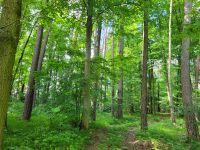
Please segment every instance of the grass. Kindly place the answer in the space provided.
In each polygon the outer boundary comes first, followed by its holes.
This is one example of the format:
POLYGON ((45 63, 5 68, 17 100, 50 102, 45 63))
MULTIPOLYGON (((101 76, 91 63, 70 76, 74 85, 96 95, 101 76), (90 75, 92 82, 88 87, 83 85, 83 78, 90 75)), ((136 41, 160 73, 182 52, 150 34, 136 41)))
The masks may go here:
POLYGON ((22 150, 43 149, 67 149, 74 150, 81 149, 81 147, 85 145, 89 138, 92 133, 90 133, 90 131, 83 132, 83 131, 80 132, 78 128, 73 128, 67 125, 65 127, 58 124, 50 125, 49 119, 44 116, 33 117, 32 121, 26 122, 22 121, 22 120, 15 116, 11 115, 9 115, 8 126, 8 128, 6 132, 5 140, 4 144, 6 149, 12 149, 16 150, 17 149, 22 150))
POLYGON ((87 142, 91 136, 93 132, 93 130, 92 129, 87 131, 80 131, 78 130, 80 129, 71 127, 68 122, 64 121, 62 117, 62 116, 51 118, 46 114, 44 113, 37 114, 36 112, 33 112, 33 116, 30 121, 23 121, 21 118, 21 114, 12 110, 8 112, 8 127, 6 131, 5 132, 5 138, 4 143, 5 149, 12 150, 52 150, 66 150, 68 149, 73 150, 77 150, 82 148, 87 142))
POLYGON ((174 125, 170 122, 171 121, 167 119, 156 123, 154 123, 150 125, 148 131, 144 132, 139 131, 141 130, 136 130, 136 135, 138 139, 143 139, 150 140, 154 143, 155 147, 155 149, 161 149, 183 150, 199 150, 200 144, 200 142, 196 141, 187 142, 187 139, 185 134, 184 123, 182 119, 178 119, 176 125, 174 125))
POLYGON ((139 140, 150 140, 153 142, 155 150, 199 150, 200 146, 200 142, 198 141, 194 141, 188 142, 185 133, 185 131, 183 119, 179 118, 177 121, 176 125, 173 125, 170 120, 168 116, 169 115, 164 114, 154 115, 150 115, 148 116, 148 120, 149 126, 148 131, 144 132, 140 130, 140 117, 138 113, 133 116, 124 115, 124 119, 120 120, 111 117, 110 114, 102 113, 101 113, 97 115, 99 119, 97 120, 96 125, 98 125, 102 127, 107 128, 108 133, 107 134, 107 138, 104 143, 101 143, 100 148, 102 150, 109 146, 110 148, 114 150, 121 149, 125 136, 125 135, 130 127, 133 127, 135 132, 136 138, 139 140))
POLYGON ((27 122, 22 120, 19 112, 20 108, 16 111, 10 110, 8 114, 8 128, 5 132, 5 149, 12 150, 34 150, 36 149, 41 150, 46 149, 51 150, 81 150, 88 144, 92 142, 92 136, 97 129, 106 129, 105 139, 100 142, 99 149, 102 150, 109 148, 115 150, 121 149, 126 134, 129 128, 134 128, 135 135, 138 140, 151 140, 154 145, 154 149, 159 150, 198 150, 200 146, 200 142, 196 141, 187 142, 186 138, 185 133, 184 123, 182 119, 177 119, 177 124, 175 125, 171 124, 171 122, 168 116, 158 115, 154 116, 150 115, 148 117, 149 126, 148 131, 144 132, 140 131, 140 118, 139 114, 134 114, 134 116, 126 115, 125 114, 124 119, 119 120, 112 117, 107 113, 97 113, 97 121, 92 123, 89 131, 79 131, 79 129, 71 127, 67 121, 65 121, 65 115, 59 115, 52 119, 46 114, 41 112, 38 114, 34 112, 31 120, 27 122))

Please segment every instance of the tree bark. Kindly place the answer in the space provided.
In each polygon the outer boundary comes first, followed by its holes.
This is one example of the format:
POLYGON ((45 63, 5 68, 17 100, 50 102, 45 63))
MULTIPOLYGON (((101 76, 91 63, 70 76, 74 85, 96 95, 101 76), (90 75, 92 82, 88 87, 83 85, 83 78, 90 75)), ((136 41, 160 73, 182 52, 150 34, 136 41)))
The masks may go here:
MULTIPOLYGON (((199 135, 198 126, 195 117, 195 115, 193 107, 192 94, 192 90, 190 78, 190 74, 189 57, 190 39, 190 38, 185 36, 182 40, 182 45, 181 64, 181 75, 182 91, 182 95, 184 110, 185 123, 187 131, 187 134, 188 138, 197 139, 198 139, 199 135)), ((186 30, 185 27, 191 23, 191 16, 192 4, 191 0, 185 0, 184 13, 185 14, 184 19, 184 31, 186 30)))
MULTIPOLYGON (((112 87, 112 104, 111 109, 112 115, 114 118, 115 114, 115 80, 113 76, 112 87)), ((114 74, 114 59, 115 45, 114 35, 113 34, 112 45, 112 70, 114 74)))
POLYGON ((153 111, 153 89, 154 91, 153 86, 153 82, 154 78, 153 73, 153 63, 151 63, 151 65, 149 69, 149 92, 148 90, 149 94, 149 113, 151 113, 152 115, 153 111))
POLYGON ((199 86, 199 73, 200 65, 199 67, 200 61, 200 56, 196 56, 198 57, 195 59, 195 69, 194 67, 195 73, 195 89, 198 90, 199 86))
POLYGON ((168 98, 170 110, 171 119, 172 123, 176 123, 176 120, 174 108, 173 96, 172 89, 172 84, 171 69, 172 49, 172 26, 171 28, 172 24, 172 14, 173 4, 173 0, 170 0, 170 8, 169 23, 169 45, 168 60, 167 79, 168 83, 167 81, 167 88, 168 98))
POLYGON ((42 44, 42 46, 39 57, 37 71, 41 71, 42 65, 44 58, 47 45, 49 37, 49 36, 51 29, 49 29, 46 34, 44 40, 42 44))
MULTIPOLYGON (((107 32, 107 28, 105 28, 105 32, 104 35, 105 33, 104 38, 104 53, 102 55, 104 59, 103 66, 104 68, 106 65, 106 61, 107 47, 107 39, 108 37, 107 32)), ((107 98, 107 79, 105 76, 104 81, 104 100, 108 99, 107 98)), ((103 74, 102 75, 103 77, 103 74)))
MULTIPOLYGON (((50 27, 46 34, 42 43, 40 52, 39 56, 38 61, 37 71, 40 72, 42 69, 43 62, 45 55, 47 45, 50 31, 51 31, 50 27)), ((40 90, 38 89, 39 90, 34 89, 34 99, 33 97, 34 107, 36 103, 35 104, 36 100, 38 103, 40 101, 37 101, 38 98, 39 100, 40 95, 40 90)), ((40 81, 38 80, 35 84, 36 88, 37 87, 40 85, 40 81)))
POLYGON ((22 118, 25 120, 30 120, 31 116, 33 103, 35 90, 35 85, 34 72, 37 71, 39 57, 41 48, 43 32, 43 27, 39 26, 37 34, 36 44, 32 60, 32 63, 30 72, 28 85, 26 94, 25 98, 24 109, 22 118))
POLYGON ((120 26, 120 30, 121 34, 120 32, 119 43, 119 48, 120 64, 120 79, 118 85, 118 101, 117 114, 117 118, 119 119, 123 118, 123 62, 124 46, 124 37, 123 35, 124 29, 123 25, 120 26))
POLYGON ((160 85, 158 81, 157 88, 157 112, 161 112, 160 101, 160 85))
MULTIPOLYGON (((95 95, 93 101, 92 116, 93 121, 96 121, 96 115, 97 101, 99 94, 99 75, 97 71, 96 75, 95 84, 95 95)), ((95 57, 99 57, 100 53, 100 49, 101 35, 102 26, 101 28, 101 22, 98 22, 98 28, 95 35, 95 50, 94 48, 95 53, 94 55, 95 57)))
POLYGON ((147 68, 148 54, 148 11, 146 7, 148 0, 145 1, 144 16, 144 21, 143 42, 144 42, 143 45, 143 52, 142 69, 142 82, 141 89, 142 87, 141 92, 141 128, 142 130, 146 130, 148 126, 147 121, 147 96, 148 98, 147 91, 147 70, 148 66, 147 68))
POLYGON ((151 90, 152 98, 152 106, 153 104, 152 109, 152 113, 155 114, 155 105, 156 101, 155 96, 155 84, 154 71, 154 67, 153 69, 154 65, 154 62, 151 63, 152 69, 151 68, 152 76, 152 92, 151 90))
POLYGON ((8 101, 11 89, 12 79, 12 72, 15 59, 15 56, 17 47, 19 40, 20 27, 21 9, 22 1, 20 0, 4 0, 2 3, 2 10, 0 20, 0 65, 0 116, 0 149, 2 150, 3 148, 3 134, 5 123, 6 116, 8 105, 8 101))
POLYGON ((88 129, 89 125, 90 115, 91 106, 90 105, 90 72, 91 62, 90 64, 91 56, 91 38, 92 34, 93 20, 92 22, 93 8, 94 0, 87 0, 87 15, 86 32, 86 45, 85 62, 84 79, 83 96, 83 104, 82 121, 81 128, 84 129, 88 129))

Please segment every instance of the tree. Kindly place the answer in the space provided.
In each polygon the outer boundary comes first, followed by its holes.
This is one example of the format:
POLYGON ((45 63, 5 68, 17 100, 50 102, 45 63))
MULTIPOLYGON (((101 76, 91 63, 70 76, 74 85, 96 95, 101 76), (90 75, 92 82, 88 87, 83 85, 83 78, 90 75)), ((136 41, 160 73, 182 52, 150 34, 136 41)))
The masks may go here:
POLYGON ((37 71, 39 58, 40 54, 41 47, 42 43, 43 31, 43 27, 41 26, 38 27, 36 43, 34 52, 32 60, 32 63, 30 71, 28 86, 25 98, 24 108, 23 115, 22 119, 23 118, 25 120, 30 120, 31 116, 33 103, 34 101, 35 85, 34 72, 37 71))
MULTIPOLYGON (((187 134, 188 138, 197 139, 198 139, 199 135, 198 126, 195 117, 195 115, 193 107, 192 94, 192 90, 190 78, 190 72, 189 57, 190 39, 188 36, 189 35, 184 34, 182 41, 182 45, 181 62, 181 77, 182 91, 182 95, 184 110, 185 123, 187 131, 187 134)), ((190 25, 191 21, 191 15, 192 5, 192 1, 190 0, 185 0, 184 13, 184 33, 187 31, 187 26, 190 25)))
POLYGON ((195 62, 194 63, 195 69, 194 67, 195 73, 195 89, 198 90, 199 86, 199 74, 200 64, 199 66, 200 62, 200 56, 196 56, 198 57, 194 60, 195 62))
POLYGON ((81 128, 84 129, 88 129, 89 125, 90 113, 91 108, 90 103, 90 71, 91 63, 90 65, 91 57, 91 38, 92 34, 93 20, 92 22, 93 14, 93 8, 94 0, 87 0, 87 14, 86 31, 86 45, 85 62, 84 79, 83 96, 83 104, 82 121, 81 128))
MULTIPOLYGON (((100 47, 102 27, 101 28, 102 24, 101 26, 101 21, 99 21, 98 24, 98 28, 95 34, 95 43, 94 48, 95 46, 94 51, 95 51, 94 53, 94 57, 99 57, 100 53, 100 47)), ((97 120, 96 119, 96 113, 97 101, 99 93, 98 90, 99 92, 99 76, 97 71, 96 75, 95 84, 95 92, 96 92, 93 100, 93 104, 92 117, 93 121, 97 120)))
MULTIPOLYGON (((111 110, 113 118, 115 115, 115 110, 116 112, 115 107, 115 81, 113 76, 112 83, 112 103, 111 110)), ((115 41, 114 36, 113 34, 112 43, 112 70, 114 73, 114 58, 115 54, 114 56, 115 48, 115 41)))
POLYGON ((0 65, 0 95, 0 149, 3 149, 3 134, 6 116, 8 104, 8 101, 11 89, 12 79, 12 73, 15 57, 17 47, 19 39, 20 27, 21 9, 22 1, 20 0, 4 0, 2 3, 2 9, 0 21, 0 65))
POLYGON ((37 71, 41 71, 42 67, 43 60, 44 58, 47 45, 49 36, 51 29, 49 29, 46 34, 44 38, 44 40, 41 47, 41 50, 38 61, 37 71))
POLYGON ((172 26, 171 28, 172 24, 172 14, 173 4, 173 0, 170 0, 170 9, 169 24, 169 45, 168 60, 168 65, 167 72, 168 70, 167 83, 167 88, 168 98, 170 110, 171 117, 172 123, 175 123, 176 121, 174 109, 173 95, 172 88, 172 84, 171 69, 172 49, 172 26))
POLYGON ((16 78, 16 73, 17 75, 21 62, 22 62, 25 51, 30 39, 35 26, 36 22, 35 22, 31 29, 31 30, 27 39, 23 47, 23 49, 21 53, 21 55, 19 59, 16 67, 14 73, 12 82, 12 86, 13 86, 15 78, 16 78))
POLYGON ((120 25, 120 31, 119 44, 119 48, 120 64, 120 74, 118 86, 118 103, 117 114, 117 118, 119 119, 123 118, 123 62, 124 46, 124 37, 123 35, 124 29, 123 25, 120 25))
POLYGON ((145 5, 144 10, 144 23, 143 40, 143 49, 142 66, 142 77, 141 94, 141 129, 143 130, 147 129, 148 124, 147 123, 147 96, 148 98, 147 93, 147 69, 148 53, 148 11, 147 6, 148 0, 145 0, 144 5, 145 5))

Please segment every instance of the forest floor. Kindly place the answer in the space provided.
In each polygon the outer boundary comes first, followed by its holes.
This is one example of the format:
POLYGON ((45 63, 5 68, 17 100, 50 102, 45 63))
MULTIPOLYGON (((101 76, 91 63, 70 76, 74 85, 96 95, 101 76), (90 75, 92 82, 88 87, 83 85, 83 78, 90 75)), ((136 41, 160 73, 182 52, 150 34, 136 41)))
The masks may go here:
POLYGON ((177 121, 176 125, 173 125, 167 115, 159 114, 154 116, 149 114, 148 119, 149 126, 148 131, 144 132, 140 131, 140 117, 138 113, 134 114, 133 116, 129 115, 125 115, 123 119, 119 120, 111 117, 110 113, 98 113, 96 122, 91 123, 90 130, 86 131, 81 131, 77 128, 72 127, 66 120, 66 115, 59 113, 52 116, 43 112, 44 110, 41 108, 34 109, 33 116, 31 120, 27 122, 21 119, 22 106, 20 104, 19 106, 11 107, 8 113, 8 127, 5 131, 5 149, 9 150, 76 150, 144 150, 152 149, 159 150, 200 150, 200 142, 196 141, 192 141, 188 142, 185 135, 185 131, 183 119, 179 118, 177 121))

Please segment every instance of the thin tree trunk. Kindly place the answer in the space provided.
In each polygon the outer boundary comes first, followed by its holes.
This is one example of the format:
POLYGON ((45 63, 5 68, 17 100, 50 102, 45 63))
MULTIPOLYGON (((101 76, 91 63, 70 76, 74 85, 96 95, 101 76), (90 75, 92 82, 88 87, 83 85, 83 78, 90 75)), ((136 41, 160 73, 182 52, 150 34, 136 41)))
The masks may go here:
MULTIPOLYGON (((113 76, 112 87, 112 104, 111 109, 112 115, 114 118, 115 114, 115 80, 113 76)), ((115 48, 115 43, 114 36, 113 34, 112 45, 112 70, 114 74, 114 54, 115 50, 114 52, 115 48)))
POLYGON ((90 71, 91 49, 91 42, 92 30, 93 22, 92 24, 93 7, 94 0, 87 0, 87 15, 86 32, 86 50, 85 57, 86 55, 85 62, 84 79, 83 96, 83 106, 82 121, 81 128, 84 129, 88 129, 89 125, 90 115, 91 106, 90 105, 90 71))
POLYGON ((25 51, 31 37, 31 36, 36 24, 36 23, 35 21, 34 25, 33 25, 28 37, 26 41, 22 50, 21 55, 19 59, 15 70, 14 73, 12 83, 12 87, 15 80, 17 74, 20 66, 21 61, 22 62, 25 51))
MULTIPOLYGON (((50 31, 52 30, 50 29, 49 29, 46 34, 44 38, 43 42, 41 46, 40 54, 39 55, 38 62, 37 71, 40 72, 42 70, 42 66, 45 54, 48 41, 50 31)), ((33 101, 35 106, 37 99, 39 100, 40 94, 40 90, 38 89, 37 91, 35 87, 34 92, 34 96, 33 101)), ((40 81, 38 80, 35 84, 36 88, 37 87, 40 85, 40 81)))
POLYGON ((158 88, 157 91, 157 100, 158 98, 157 103, 158 107, 157 105, 157 111, 160 112, 161 112, 160 101, 160 85, 158 81, 157 88, 158 88))
MULTIPOLYGON (((148 98, 147 91, 147 70, 148 66, 147 68, 148 54, 148 11, 147 9, 149 8, 144 8, 144 30, 143 32, 144 36, 143 34, 144 41, 143 48, 143 52, 142 69, 142 82, 141 89, 142 87, 141 92, 141 128, 142 130, 146 130, 148 128, 147 119, 147 96, 148 98)), ((146 6, 148 1, 148 0, 147 0, 144 2, 146 6)))
POLYGON ((22 1, 20 0, 4 0, 2 3, 2 9, 0 19, 0 71, 0 149, 2 150, 3 148, 3 133, 5 124, 6 116, 8 105, 8 101, 11 89, 12 79, 12 72, 15 59, 15 56, 18 43, 19 39, 20 27, 21 9, 22 1))
POLYGON ((195 59, 195 66, 194 71, 195 69, 195 89, 198 90, 199 86, 198 88, 199 84, 199 73, 200 65, 199 67, 200 60, 200 56, 196 56, 198 57, 195 59))
POLYGON ((33 55, 31 68, 29 78, 28 86, 25 98, 24 109, 22 118, 25 120, 30 120, 31 116, 33 103, 35 90, 34 91, 35 85, 34 72, 37 71, 39 55, 40 55, 40 51, 42 42, 43 31, 43 27, 39 26, 37 34, 37 36, 35 50, 33 55))
MULTIPOLYGON (((152 109, 153 113, 154 115, 155 113, 155 106, 156 102, 155 95, 155 82, 154 73, 152 73, 152 95, 153 107, 153 111, 152 109)), ((155 72, 153 70, 154 62, 152 64, 152 72, 155 72)))
POLYGON ((44 90, 46 94, 46 97, 47 98, 43 99, 43 103, 46 103, 49 97, 50 93, 50 87, 52 76, 52 69, 48 70, 47 72, 49 75, 49 81, 48 79, 47 83, 45 87, 45 90, 44 90))
POLYGON ((52 30, 50 29, 49 29, 46 34, 44 40, 42 44, 42 46, 39 57, 37 71, 41 71, 42 65, 44 58, 47 45, 50 31, 52 30))
POLYGON ((104 89, 104 100, 107 100, 107 82, 105 82, 104 89))
POLYGON ((176 101, 179 102, 180 102, 180 98, 182 97, 181 86, 181 57, 179 54, 178 58, 178 62, 177 75, 177 86, 178 86, 176 91, 177 91, 176 97, 176 101))
MULTIPOLYGON (((182 91, 182 95, 184 110, 185 123, 187 131, 187 134, 188 138, 197 139, 198 139, 199 135, 198 126, 195 118, 195 114, 193 109, 192 94, 192 90, 190 78, 189 56, 190 40, 190 38, 188 37, 184 37, 182 41, 182 46, 181 65, 181 75, 182 91)), ((192 1, 190 0, 185 0, 184 13, 185 13, 184 20, 184 26, 186 26, 191 23, 191 19, 192 1)), ((184 31, 186 30, 184 27, 184 31)))
MULTIPOLYGON (((103 56, 104 60, 103 67, 107 66, 106 65, 106 60, 107 46, 107 39, 108 37, 107 32, 107 28, 105 29, 104 42, 104 51, 103 56)), ((104 83, 104 100, 108 99, 107 98, 107 79, 105 76, 104 80, 105 78, 104 83)), ((102 75, 103 77, 103 74, 102 75)))
MULTIPOLYGON (((95 95, 93 100, 93 104, 92 117, 93 121, 97 120, 96 119, 96 114, 97 104, 97 100, 99 96, 99 76, 98 71, 96 75, 95 88, 95 95)), ((100 53, 100 49, 101 35, 102 26, 101 28, 101 21, 100 23, 99 21, 98 26, 97 32, 95 36, 96 36, 95 39, 95 50, 94 48, 95 52, 95 57, 99 57, 100 53)))
POLYGON ((121 34, 120 32, 119 43, 119 48, 120 64, 120 78, 118 86, 118 103, 117 114, 117 118, 119 119, 123 118, 123 62, 124 46, 124 39, 123 35, 124 29, 123 25, 120 26, 120 30, 121 34))
POLYGON ((152 115, 153 111, 153 97, 152 95, 153 91, 152 93, 153 89, 152 86, 153 86, 152 82, 153 84, 153 66, 151 66, 151 68, 149 70, 149 106, 150 104, 149 109, 149 113, 151 113, 152 115))
POLYGON ((168 92, 167 91, 168 95, 168 98, 170 110, 170 112, 172 123, 176 123, 176 120, 174 108, 173 96, 172 89, 172 84, 171 69, 171 65, 172 49, 172 26, 171 28, 172 24, 172 14, 173 4, 173 0, 170 0, 170 9, 169 24, 169 45, 168 60, 168 74, 167 78, 168 78, 167 86, 168 92))
POLYGON ((197 92, 198 88, 198 86, 199 82, 198 84, 199 80, 199 68, 200 56, 197 56, 196 60, 195 58, 194 61, 194 73, 195 77, 193 78, 195 79, 194 83, 195 81, 194 85, 195 93, 194 102, 195 110, 196 120, 199 121, 200 119, 200 115, 198 111, 198 90, 197 92))
POLYGON ((107 47, 107 37, 108 39, 107 35, 108 37, 107 32, 107 28, 105 28, 104 42, 104 54, 103 55, 104 59, 106 59, 107 47))

